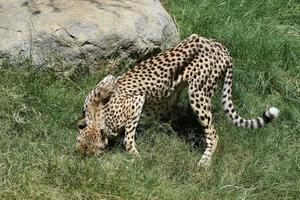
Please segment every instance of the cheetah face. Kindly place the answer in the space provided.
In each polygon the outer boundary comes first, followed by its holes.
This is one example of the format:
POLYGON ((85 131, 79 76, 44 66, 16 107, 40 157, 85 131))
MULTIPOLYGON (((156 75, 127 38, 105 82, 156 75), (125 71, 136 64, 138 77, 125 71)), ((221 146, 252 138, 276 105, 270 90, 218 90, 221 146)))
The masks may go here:
POLYGON ((76 146, 77 150, 85 155, 98 155, 103 153, 108 143, 108 138, 107 138, 104 130, 99 128, 96 126, 90 126, 86 123, 85 118, 78 123, 78 131, 77 142, 76 146))

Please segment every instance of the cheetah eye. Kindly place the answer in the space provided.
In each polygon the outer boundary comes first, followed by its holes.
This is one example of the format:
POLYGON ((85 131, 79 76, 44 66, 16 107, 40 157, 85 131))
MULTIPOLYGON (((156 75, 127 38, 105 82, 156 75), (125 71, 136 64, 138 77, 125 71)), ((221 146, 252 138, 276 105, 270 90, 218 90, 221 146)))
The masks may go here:
POLYGON ((78 124, 78 129, 84 129, 87 125, 84 119, 82 120, 80 120, 78 124))

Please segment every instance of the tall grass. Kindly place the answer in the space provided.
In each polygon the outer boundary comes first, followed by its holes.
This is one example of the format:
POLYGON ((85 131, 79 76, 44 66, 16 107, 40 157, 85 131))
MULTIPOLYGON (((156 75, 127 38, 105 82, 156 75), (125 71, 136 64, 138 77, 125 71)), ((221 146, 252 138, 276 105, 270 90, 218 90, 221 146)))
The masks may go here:
MULTIPOLYGON (((273 104, 281 109, 280 117, 269 125, 257 130, 248 130, 235 127, 225 117, 220 105, 219 99, 220 91, 216 92, 213 105, 214 121, 220 140, 211 168, 204 170, 197 169, 196 164, 202 153, 201 147, 198 143, 201 130, 197 124, 193 115, 186 106, 178 119, 174 122, 161 122, 153 119, 143 118, 138 128, 137 146, 142 159, 134 161, 124 152, 119 137, 106 155, 98 157, 83 157, 73 152, 76 139, 75 123, 81 116, 82 103, 85 96, 107 73, 104 69, 93 75, 77 72, 70 76, 39 68, 28 63, 19 63, 15 61, 3 62, 0 71, 0 199, 169 199, 181 200, 192 199, 298 199, 300 194, 300 109, 299 20, 300 5, 296 1, 276 0, 270 1, 198 0, 163 0, 164 5, 176 22, 182 38, 186 37, 193 33, 216 39, 226 45, 234 58, 234 79, 233 96, 238 112, 247 117, 254 117, 273 104)), ((187 101, 184 94, 180 105, 187 101)))

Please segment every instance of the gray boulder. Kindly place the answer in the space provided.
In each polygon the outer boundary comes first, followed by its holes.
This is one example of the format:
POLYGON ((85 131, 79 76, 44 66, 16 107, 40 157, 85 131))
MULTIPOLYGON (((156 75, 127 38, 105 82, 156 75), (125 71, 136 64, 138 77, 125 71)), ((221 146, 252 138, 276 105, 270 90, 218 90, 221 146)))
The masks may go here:
POLYGON ((121 60, 129 58, 137 58, 150 52, 157 49, 161 50, 175 45, 179 40, 179 36, 174 23, 169 15, 163 8, 158 0, 12 0, 8 1, 4 0, 0 0, 0 58, 4 56, 31 57, 35 63, 39 64, 52 63, 56 60, 67 62, 76 65, 82 63, 98 63, 108 59, 117 60, 121 60))

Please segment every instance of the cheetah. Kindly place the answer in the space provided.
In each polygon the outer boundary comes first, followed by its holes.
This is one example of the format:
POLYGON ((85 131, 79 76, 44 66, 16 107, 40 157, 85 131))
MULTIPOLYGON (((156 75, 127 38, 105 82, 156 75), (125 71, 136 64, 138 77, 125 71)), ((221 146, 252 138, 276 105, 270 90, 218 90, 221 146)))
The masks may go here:
POLYGON ((236 112, 232 100, 232 75, 233 67, 232 60, 227 49, 221 44, 212 39, 209 39, 193 34, 176 46, 142 62, 118 77, 109 75, 99 82, 95 89, 91 91, 85 100, 84 107, 84 119, 78 123, 77 149, 87 154, 101 154, 107 145, 108 139, 112 136, 116 136, 121 128, 125 129, 125 134, 123 142, 126 150, 135 156, 139 156, 136 146, 135 140, 136 130, 142 111, 152 111, 160 115, 166 114, 173 109, 183 88, 187 87, 190 106, 196 115, 198 120, 203 127, 204 133, 205 148, 202 156, 198 163, 199 166, 208 167, 210 164, 218 142, 218 137, 215 130, 212 119, 211 104, 213 94, 220 80, 224 78, 224 82, 221 97, 221 102, 225 113, 229 120, 239 127, 254 128, 260 127, 270 122, 279 115, 279 111, 276 107, 272 107, 266 110, 262 115, 252 119, 244 119, 236 112))

